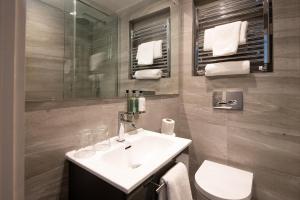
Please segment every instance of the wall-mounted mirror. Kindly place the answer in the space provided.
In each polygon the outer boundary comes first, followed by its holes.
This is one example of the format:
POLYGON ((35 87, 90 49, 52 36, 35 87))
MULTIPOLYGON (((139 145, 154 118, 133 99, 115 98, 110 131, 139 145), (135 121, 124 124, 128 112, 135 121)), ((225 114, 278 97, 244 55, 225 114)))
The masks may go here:
POLYGON ((150 95, 159 95, 178 94, 179 32, 179 6, 176 1, 162 0, 110 0, 94 0, 93 2, 85 0, 28 0, 27 8, 28 12, 27 18, 26 51, 27 60, 26 73, 26 100, 36 102, 82 99, 109 98, 122 97, 126 89, 147 91, 150 95), (142 78, 134 75, 138 70, 140 74, 149 73, 149 69, 159 70, 159 76, 142 78), (149 52, 149 43, 153 43, 153 52, 149 52), (161 57, 155 57, 155 53, 159 53, 161 57), (149 63, 149 56, 154 60, 149 63), (162 21, 164 26, 159 27, 162 21), (137 57, 138 51, 141 56, 137 57))

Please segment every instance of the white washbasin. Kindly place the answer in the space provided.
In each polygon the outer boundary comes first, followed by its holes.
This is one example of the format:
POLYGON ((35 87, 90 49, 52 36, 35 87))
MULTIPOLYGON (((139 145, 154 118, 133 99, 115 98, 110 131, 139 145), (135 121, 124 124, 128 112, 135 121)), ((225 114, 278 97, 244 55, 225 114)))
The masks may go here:
POLYGON ((191 140, 177 137, 174 137, 150 131, 139 129, 137 134, 126 136, 126 141, 122 143, 115 141, 116 137, 111 139, 111 148, 105 151, 99 151, 93 156, 85 159, 81 159, 74 157, 75 151, 68 152, 66 155, 67 159, 73 162, 126 193, 130 193, 132 191, 140 184, 156 172, 175 157, 191 143, 191 140))

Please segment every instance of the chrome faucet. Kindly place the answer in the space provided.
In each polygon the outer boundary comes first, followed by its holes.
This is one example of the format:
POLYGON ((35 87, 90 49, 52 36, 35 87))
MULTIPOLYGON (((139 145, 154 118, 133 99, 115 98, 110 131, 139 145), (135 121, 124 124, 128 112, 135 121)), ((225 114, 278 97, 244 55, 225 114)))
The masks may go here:
POLYGON ((132 127, 136 129, 135 121, 134 119, 134 115, 135 114, 122 111, 119 111, 118 114, 118 136, 117 141, 119 142, 123 142, 125 141, 124 136, 124 130, 125 124, 130 125, 132 127), (124 128, 121 128, 122 127, 124 128))

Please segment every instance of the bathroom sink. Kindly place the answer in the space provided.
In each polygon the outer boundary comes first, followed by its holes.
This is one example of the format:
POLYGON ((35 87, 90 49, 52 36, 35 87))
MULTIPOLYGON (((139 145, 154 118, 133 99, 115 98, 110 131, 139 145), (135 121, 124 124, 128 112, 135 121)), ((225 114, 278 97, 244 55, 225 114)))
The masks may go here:
POLYGON ((114 186, 124 192, 128 194, 149 177, 154 174, 162 167, 170 161, 191 144, 191 140, 182 138, 169 136, 154 132, 141 129, 138 129, 137 133, 132 135, 126 135, 126 140, 122 143, 116 142, 116 137, 111 139, 111 148, 105 151, 99 151, 92 157, 81 159, 74 157, 75 151, 68 152, 66 155, 67 159, 114 186))
POLYGON ((167 138, 158 137, 150 134, 139 134, 138 137, 127 139, 122 146, 115 149, 107 153, 100 158, 97 162, 101 162, 113 168, 117 168, 117 170, 123 170, 127 173, 136 168, 150 162, 167 149, 171 148, 177 143, 175 143, 167 138))

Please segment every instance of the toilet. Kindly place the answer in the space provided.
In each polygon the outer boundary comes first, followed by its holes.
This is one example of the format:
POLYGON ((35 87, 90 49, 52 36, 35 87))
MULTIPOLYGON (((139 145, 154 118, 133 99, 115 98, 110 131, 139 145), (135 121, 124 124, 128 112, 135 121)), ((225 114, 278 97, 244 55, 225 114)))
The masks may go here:
POLYGON ((197 171, 195 175, 195 183, 197 190, 198 196, 197 200, 251 200, 252 196, 252 191, 253 173, 235 168, 220 164, 207 160, 205 160, 197 171))

